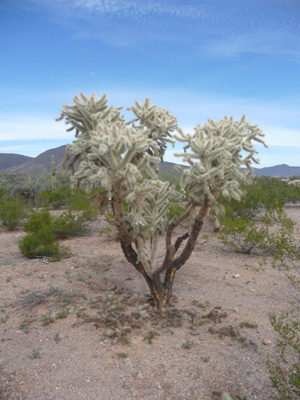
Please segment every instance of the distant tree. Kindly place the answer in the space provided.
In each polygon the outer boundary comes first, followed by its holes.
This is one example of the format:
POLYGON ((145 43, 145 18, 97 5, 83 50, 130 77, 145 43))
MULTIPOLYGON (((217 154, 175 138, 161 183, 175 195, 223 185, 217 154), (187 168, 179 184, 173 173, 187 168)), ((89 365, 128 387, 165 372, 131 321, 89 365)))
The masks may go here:
POLYGON ((264 144, 261 138, 263 134, 257 126, 253 126, 246 122, 244 115, 239 122, 226 117, 218 122, 210 120, 204 126, 198 125, 193 134, 186 134, 178 127, 176 118, 167 110, 156 107, 147 98, 143 105, 136 101, 135 106, 127 108, 134 113, 134 118, 127 122, 120 113, 121 107, 107 107, 106 94, 97 100, 95 95, 87 96, 81 93, 80 97, 74 96, 72 106, 64 105, 60 116, 57 120, 66 119, 66 123, 71 125, 68 131, 75 130, 75 140, 68 146, 65 160, 73 174, 72 181, 75 186, 81 185, 90 186, 100 183, 105 190, 104 194, 112 209, 119 240, 126 259, 143 275, 149 287, 155 306, 159 308, 166 306, 170 301, 175 274, 186 263, 194 248, 208 211, 217 207, 217 199, 220 194, 228 198, 239 199, 242 193, 240 184, 250 182, 250 176, 240 168, 245 166, 251 171, 251 162, 259 163, 255 157, 256 151, 252 144, 253 140, 264 144), (168 143, 174 143, 176 139, 184 144, 184 152, 176 155, 191 166, 184 170, 180 184, 181 192, 175 190, 174 186, 162 181, 158 177, 158 163, 163 160, 168 143), (172 201, 180 199, 182 192, 185 196, 185 213, 168 218, 172 201), (176 228, 187 220, 191 221, 188 231, 174 239, 176 228), (163 258, 158 257, 158 243, 159 235, 165 236, 165 254, 163 258))

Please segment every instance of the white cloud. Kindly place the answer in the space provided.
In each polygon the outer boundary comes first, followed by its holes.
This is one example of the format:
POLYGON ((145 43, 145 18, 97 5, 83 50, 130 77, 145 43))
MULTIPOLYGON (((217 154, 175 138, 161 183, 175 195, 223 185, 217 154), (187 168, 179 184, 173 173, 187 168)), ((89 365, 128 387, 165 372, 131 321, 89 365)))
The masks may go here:
MULTIPOLYGON (((300 98, 297 97, 265 101, 213 94, 199 95, 185 90, 145 88, 137 90, 119 90, 105 87, 100 90, 94 90, 99 98, 103 92, 108 94, 108 105, 124 106, 123 112, 137 100, 142 103, 146 96, 151 98, 153 104, 170 110, 178 119, 179 126, 186 132, 192 133, 194 128, 198 124, 205 124, 208 118, 219 120, 225 115, 232 116, 236 119, 240 119, 242 115, 246 114, 249 123, 258 125, 265 134, 265 140, 268 145, 275 146, 300 146, 300 122, 299 118, 300 98)), ((29 140, 43 141, 48 140, 62 140, 70 143, 74 137, 73 132, 65 132, 68 127, 63 121, 58 122, 54 120, 59 114, 62 102, 71 104, 71 94, 67 92, 63 94, 58 92, 56 99, 55 93, 50 93, 46 101, 52 100, 46 106, 51 111, 51 115, 35 112, 6 114, 0 113, 0 142, 11 141, 15 142, 29 140)), ((35 93, 31 108, 36 106, 37 111, 42 102, 37 93, 35 93)), ((125 118, 132 118, 131 114, 127 113, 125 118)), ((28 96, 26 101, 31 102, 28 96)), ((88 95, 91 91, 86 90, 88 95)))
POLYGON ((49 141, 47 140, 42 141, 31 141, 19 143, 20 142, 12 142, 8 144, 3 145, 4 142, 0 142, 0 153, 4 153, 17 154, 25 155, 31 157, 36 157, 40 154, 47 150, 61 146, 67 143, 65 140, 60 141, 60 140, 49 141))
POLYGON ((44 117, 37 115, 32 115, 32 118, 16 114, 10 118, 6 116, 0 116, 0 141, 12 141, 35 140, 69 140, 73 136, 72 133, 68 133, 64 124, 56 122, 48 116, 44 117))
POLYGON ((122 47, 135 46, 142 41, 160 43, 167 41, 175 43, 182 42, 188 44, 188 52, 195 56, 205 57, 210 56, 219 58, 226 57, 231 58, 243 53, 270 54, 286 55, 299 58, 299 47, 300 43, 299 28, 299 7, 280 4, 271 7, 266 4, 250 1, 243 6, 232 0, 225 6, 217 2, 205 1, 195 3, 187 0, 183 3, 171 0, 162 2, 157 0, 48 0, 31 0, 32 3, 48 9, 55 15, 56 22, 63 25, 70 31, 73 39, 84 40, 92 39, 101 41, 112 47, 122 47))
MULTIPOLYGON (((169 109, 178 119, 179 125, 188 131, 192 131, 194 126, 205 123, 209 117, 216 120, 223 118, 225 114, 238 119, 245 113, 247 120, 252 124, 257 124, 271 138, 273 144, 282 144, 283 139, 286 145, 293 145, 300 141, 300 122, 299 117, 300 97, 287 98, 261 101, 254 98, 250 99, 216 94, 204 94, 200 95, 183 90, 169 89, 144 88, 139 90, 120 90, 103 87, 97 91, 97 87, 93 90, 99 98, 105 92, 108 96, 108 104, 117 106, 123 105, 125 109, 136 101, 143 102, 146 96, 151 98, 153 103, 160 107, 169 109)), ((55 122, 55 118, 59 115, 62 103, 71 104, 72 95, 59 93, 55 102, 55 93, 50 93, 46 100, 51 99, 51 105, 47 103, 48 108, 55 110, 51 116, 37 113, 28 115, 23 113, 5 114, 0 115, 0 140, 14 140, 48 138, 54 138, 58 139, 71 137, 72 133, 65 132, 67 126, 62 122, 55 122)), ((35 93, 32 105, 39 105, 43 102, 35 93)), ((86 90, 87 95, 92 91, 86 90)))

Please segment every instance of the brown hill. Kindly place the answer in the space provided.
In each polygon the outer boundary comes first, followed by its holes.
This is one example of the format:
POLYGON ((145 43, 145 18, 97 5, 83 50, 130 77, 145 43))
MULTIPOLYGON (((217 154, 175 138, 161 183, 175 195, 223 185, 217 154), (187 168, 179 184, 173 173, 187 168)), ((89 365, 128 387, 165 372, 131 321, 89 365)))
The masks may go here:
MULTIPOLYGON (((54 155, 55 157, 55 161, 56 165, 60 164, 63 160, 65 155, 66 149, 66 145, 64 145, 59 147, 45 151, 35 158, 31 158, 23 164, 16 165, 4 171, 7 173, 14 173, 35 174, 40 175, 48 173, 51 171, 51 156, 54 155)), ((1 153, 0 158, 3 157, 1 153)))
MULTIPOLYGON (((42 174, 49 173, 51 169, 51 156, 54 154, 56 165, 60 164, 63 160, 66 149, 66 145, 62 146, 45 151, 35 158, 28 157, 16 154, 8 154, 0 153, 0 172, 13 173, 38 174, 38 175, 42 174)), ((285 164, 282 164, 271 167, 261 168, 254 168, 254 172, 256 176, 269 176, 286 177, 300 175, 300 167, 294 166, 292 167, 285 164)), ((169 174, 173 176, 179 176, 180 172, 175 168, 177 164, 166 162, 164 164, 160 163, 160 171, 163 173, 169 174)))
POLYGON ((294 166, 289 166, 285 164, 281 164, 272 167, 268 167, 257 169, 259 168, 254 168, 254 172, 256 176, 265 176, 280 177, 282 178, 292 176, 296 176, 300 175, 300 167, 294 166))
POLYGON ((1 154, 0 155, 0 172, 3 172, 9 168, 18 166, 30 161, 34 159, 31 157, 26 156, 17 154, 9 154, 3 153, 1 154))

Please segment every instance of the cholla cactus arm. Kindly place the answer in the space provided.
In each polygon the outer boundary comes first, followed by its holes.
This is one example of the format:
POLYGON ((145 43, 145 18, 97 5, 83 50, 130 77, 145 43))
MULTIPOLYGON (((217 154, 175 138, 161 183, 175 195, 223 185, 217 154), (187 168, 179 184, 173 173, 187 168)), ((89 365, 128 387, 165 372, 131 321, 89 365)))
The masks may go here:
POLYGON ((194 208, 196 212, 188 240, 180 254, 175 258, 176 247, 171 243, 171 232, 174 228, 171 223, 170 232, 166 239, 167 250, 165 261, 162 268, 166 268, 164 285, 165 289, 163 304, 167 303, 171 292, 173 281, 176 271, 184 265, 194 248, 196 241, 209 209, 215 209, 218 196, 222 193, 225 197, 239 199, 242 193, 239 184, 249 182, 249 174, 240 169, 243 165, 251 169, 251 162, 257 162, 255 157, 256 151, 251 142, 254 138, 263 143, 260 138, 264 134, 255 126, 250 126, 243 117, 238 121, 226 118, 218 122, 210 120, 205 126, 197 125, 194 135, 185 134, 179 129, 178 134, 173 136, 178 140, 187 143, 185 147, 185 153, 177 154, 190 164, 190 168, 184 171, 181 184, 192 210, 194 208), (243 157, 242 151, 248 155, 243 157))
POLYGON ((72 125, 67 131, 75 130, 76 139, 74 140, 72 145, 67 145, 67 150, 63 165, 68 163, 68 167, 72 172, 74 174, 79 164, 86 159, 87 154, 90 152, 90 144, 91 134, 97 127, 100 121, 107 123, 118 121, 124 121, 123 117, 119 114, 122 107, 107 107, 107 99, 105 93, 98 101, 94 94, 87 96, 81 92, 80 97, 76 96, 73 97, 74 106, 64 105, 60 115, 56 120, 58 121, 64 118, 66 123, 72 125))
POLYGON ((296 179, 298 180, 288 180, 288 182, 285 182, 289 185, 287 186, 294 187, 300 187, 300 180, 296 179))
POLYGON ((181 184, 191 202, 200 206, 206 201, 213 207, 218 196, 222 193, 226 197, 240 198, 241 194, 240 183, 245 183, 249 181, 249 176, 240 168, 245 166, 252 172, 251 162, 259 162, 254 156, 257 152, 251 142, 252 140, 256 140, 264 144, 261 138, 263 135, 257 126, 252 126, 248 124, 243 116, 240 121, 235 121, 226 117, 222 120, 218 122, 210 120, 204 126, 198 125, 195 129, 194 135, 186 135, 180 130, 179 135, 175 135, 176 139, 187 142, 185 153, 175 155, 182 157, 184 161, 190 163, 190 168, 184 172, 181 184), (248 155, 242 156, 242 151, 248 155))
POLYGON ((159 157, 163 162, 163 157, 168 143, 175 144, 170 132, 173 132, 177 127, 177 119, 167 110, 159 108, 155 105, 151 105, 151 99, 146 98, 143 105, 136 101, 134 106, 126 108, 135 114, 136 118, 128 122, 128 123, 144 131, 146 136, 154 140, 154 145, 148 149, 148 153, 159 157), (137 121, 139 124, 135 125, 137 121))

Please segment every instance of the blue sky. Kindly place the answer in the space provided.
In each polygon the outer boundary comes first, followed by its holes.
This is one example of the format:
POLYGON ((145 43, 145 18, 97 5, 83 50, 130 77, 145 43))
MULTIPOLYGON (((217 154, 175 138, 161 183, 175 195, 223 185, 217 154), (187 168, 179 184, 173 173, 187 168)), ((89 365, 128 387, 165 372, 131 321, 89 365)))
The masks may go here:
MULTIPOLYGON (((82 92, 99 96, 106 92, 110 104, 129 106, 136 100, 143 102, 146 96, 160 107, 169 109, 178 119, 179 126, 190 133, 197 124, 204 124, 208 118, 218 120, 227 115, 238 119, 245 113, 250 124, 256 124, 264 131, 269 150, 258 146, 260 163, 259 167, 281 164, 300 165, 300 0, 66 0, 0 0, 0 153, 17 153, 35 157, 43 151, 73 141, 73 134, 66 132, 64 122, 55 122, 63 104, 71 104, 73 95, 82 92)), ((174 161, 171 148, 167 153, 167 161, 174 161)))

